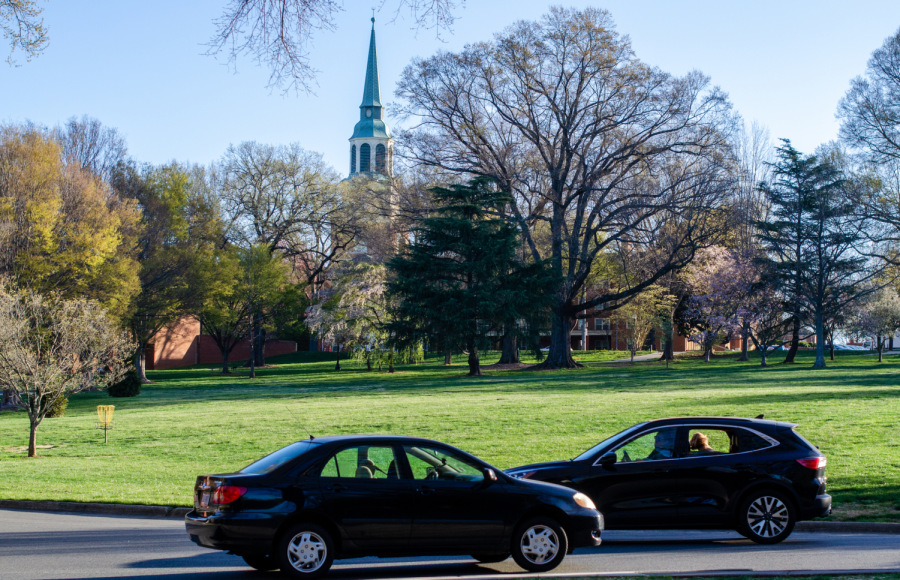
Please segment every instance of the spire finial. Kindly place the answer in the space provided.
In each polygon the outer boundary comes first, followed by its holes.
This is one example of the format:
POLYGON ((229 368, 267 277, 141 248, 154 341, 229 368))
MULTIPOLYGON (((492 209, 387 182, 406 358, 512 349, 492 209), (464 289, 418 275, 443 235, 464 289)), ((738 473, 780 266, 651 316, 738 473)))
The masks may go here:
POLYGON ((374 29, 375 17, 375 9, 374 7, 370 10, 372 10, 372 16, 371 20, 374 29))

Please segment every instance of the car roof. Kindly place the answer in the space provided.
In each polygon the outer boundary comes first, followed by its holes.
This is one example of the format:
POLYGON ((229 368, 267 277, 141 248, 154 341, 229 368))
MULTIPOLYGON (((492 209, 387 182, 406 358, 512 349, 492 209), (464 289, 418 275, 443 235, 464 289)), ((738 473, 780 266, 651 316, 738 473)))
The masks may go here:
POLYGON ((386 441, 413 442, 439 444, 447 446, 453 446, 442 442, 430 439, 418 437, 394 435, 366 434, 358 434, 356 435, 345 435, 319 436, 315 436, 311 439, 304 440, 320 444, 336 442, 355 441, 365 442, 366 441, 386 441))
POLYGON ((656 425, 679 424, 688 422, 698 424, 717 424, 753 426, 776 428, 780 429, 796 427, 796 424, 764 419, 733 417, 697 416, 695 417, 676 417, 657 419, 648 421, 647 425, 656 425))

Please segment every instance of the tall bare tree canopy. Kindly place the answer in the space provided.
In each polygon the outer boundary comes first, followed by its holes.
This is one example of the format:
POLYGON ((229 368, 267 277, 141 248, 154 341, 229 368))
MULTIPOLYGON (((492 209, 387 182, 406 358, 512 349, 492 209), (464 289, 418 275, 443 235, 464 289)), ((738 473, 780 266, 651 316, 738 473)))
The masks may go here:
POLYGON ((710 86, 709 79, 697 71, 679 78, 641 63, 634 55, 628 38, 619 35, 608 12, 593 8, 582 10, 554 8, 538 22, 519 21, 489 41, 468 46, 460 53, 445 52, 412 62, 404 71, 396 93, 402 100, 398 112, 418 123, 398 136, 399 153, 414 163, 462 176, 490 176, 515 197, 507 212, 521 229, 533 261, 549 260, 560 281, 553 316, 548 367, 574 366, 568 338, 573 317, 605 301, 629 299, 669 272, 687 265, 697 248, 708 244, 714 223, 706 217, 733 185, 729 141, 734 120, 726 94, 710 86), (577 303, 596 256, 610 252, 629 252, 633 263, 655 251, 654 265, 633 277, 633 285, 577 303), (662 214, 678 216, 684 228, 666 229, 662 214), (659 236, 672 237, 659 245, 659 236))
MULTIPOLYGON (((215 20, 216 32, 208 43, 208 55, 226 54, 229 65, 234 66, 241 55, 248 55, 260 66, 270 70, 269 87, 282 89, 286 92, 291 90, 310 92, 315 85, 316 70, 312 65, 311 44, 316 31, 332 31, 336 29, 335 14, 343 9, 342 4, 334 0, 229 0, 221 17, 215 20)), ((453 9, 464 4, 465 0, 391 0, 381 0, 377 3, 378 9, 390 4, 396 7, 394 18, 408 12, 416 27, 436 29, 439 33, 450 28, 454 22, 453 9)))
POLYGON ((63 155, 68 163, 74 163, 100 177, 108 181, 114 168, 119 163, 125 161, 127 153, 127 146, 124 138, 116 128, 106 127, 97 119, 85 115, 80 119, 73 116, 67 120, 65 125, 57 129, 57 137, 63 150, 63 155))
POLYGON ((40 55, 45 49, 49 41, 41 16, 43 9, 38 6, 37 0, 0 0, 0 29, 2 29, 4 38, 10 42, 10 53, 6 61, 11 66, 15 65, 14 52, 21 49, 26 55, 26 60, 30 61, 33 57, 40 55))

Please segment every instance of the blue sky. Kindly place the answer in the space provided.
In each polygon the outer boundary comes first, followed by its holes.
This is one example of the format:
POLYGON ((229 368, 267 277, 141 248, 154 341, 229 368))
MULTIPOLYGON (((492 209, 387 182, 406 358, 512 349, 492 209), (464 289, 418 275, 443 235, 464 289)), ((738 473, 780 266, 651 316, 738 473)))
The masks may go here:
MULTIPOLYGON (((363 87, 372 2, 343 1, 336 33, 320 32, 313 43, 313 64, 320 71, 316 95, 284 95, 265 89, 268 73, 248 60, 240 62, 237 75, 202 52, 226 0, 152 0, 48 0, 42 3, 52 42, 45 54, 14 69, 0 62, 0 121, 55 125, 73 115, 87 114, 121 130, 127 137, 130 153, 140 161, 160 163, 174 159, 205 164, 220 157, 229 143, 251 140, 275 144, 299 142, 303 147, 320 152, 341 172, 348 171, 348 142, 356 120, 363 87)), ((698 68, 729 93, 736 108, 748 121, 755 119, 769 126, 773 138, 789 137, 800 150, 809 151, 836 136, 835 109, 851 78, 863 73, 869 54, 900 27, 900 1, 686 1, 613 1, 590 3, 611 11, 619 32, 629 35, 639 58, 676 75, 698 68)), ((547 10, 547 2, 523 0, 468 0, 452 33, 439 41, 431 30, 414 31, 408 18, 391 23, 396 0, 387 0, 376 21, 383 98, 391 103, 396 80, 412 56, 427 56, 440 49, 457 50, 467 43, 486 39, 516 19, 536 19, 547 10)), ((565 5, 586 6, 586 2, 570 2, 565 5)))

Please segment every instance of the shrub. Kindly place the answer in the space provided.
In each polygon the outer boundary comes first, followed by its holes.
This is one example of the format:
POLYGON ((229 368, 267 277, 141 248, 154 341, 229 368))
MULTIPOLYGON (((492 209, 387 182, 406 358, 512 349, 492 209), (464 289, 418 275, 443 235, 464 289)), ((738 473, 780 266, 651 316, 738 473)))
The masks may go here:
POLYGON ((139 395, 141 391, 141 384, 135 372, 128 372, 121 381, 108 387, 108 394, 113 397, 134 397, 139 395))
POLYGON ((63 417, 66 412, 68 403, 68 399, 64 397, 60 397, 50 408, 45 417, 52 418, 56 418, 63 417))

